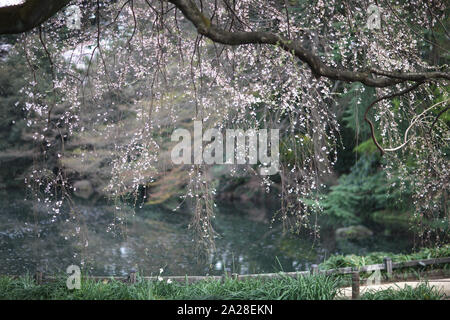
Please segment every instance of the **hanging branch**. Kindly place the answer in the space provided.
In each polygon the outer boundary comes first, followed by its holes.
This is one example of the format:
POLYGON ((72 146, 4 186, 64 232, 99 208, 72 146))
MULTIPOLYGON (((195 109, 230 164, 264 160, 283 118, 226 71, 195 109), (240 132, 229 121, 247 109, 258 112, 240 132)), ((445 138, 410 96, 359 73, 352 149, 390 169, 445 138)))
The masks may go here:
POLYGON ((416 89, 422 84, 425 82, 419 82, 399 92, 383 96, 373 101, 366 109, 364 115, 364 120, 369 124, 371 132, 371 137, 374 143, 380 152, 381 157, 385 152, 385 151, 378 142, 375 136, 375 131, 374 126, 372 122, 367 116, 369 111, 379 102, 386 99, 390 99, 399 96, 401 96, 416 89))
MULTIPOLYGON (((444 103, 448 102, 450 99, 448 99, 437 103, 431 106, 415 117, 413 119, 411 123, 408 127, 405 132, 404 138, 404 142, 400 145, 394 148, 384 149, 384 151, 389 152, 396 151, 404 147, 409 141, 407 137, 408 137, 408 133, 409 131, 418 120, 427 112, 435 107, 444 103)), ((435 120, 436 121, 437 117, 435 120)))

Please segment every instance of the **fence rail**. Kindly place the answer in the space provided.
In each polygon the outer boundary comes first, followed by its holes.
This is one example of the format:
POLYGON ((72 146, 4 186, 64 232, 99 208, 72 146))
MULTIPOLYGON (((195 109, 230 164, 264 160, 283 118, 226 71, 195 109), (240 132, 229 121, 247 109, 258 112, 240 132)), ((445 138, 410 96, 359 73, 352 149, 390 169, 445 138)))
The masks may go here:
MULTIPOLYGON (((385 258, 383 264, 376 264, 357 267, 348 267, 324 270, 320 270, 317 265, 312 265, 311 271, 292 272, 272 273, 240 275, 233 273, 221 276, 168 276, 160 277, 164 280, 181 281, 183 282, 188 281, 189 283, 207 279, 219 280, 225 277, 231 277, 238 280, 244 280, 254 278, 272 278, 281 276, 281 275, 295 278, 299 276, 303 276, 311 274, 324 274, 328 275, 337 274, 348 274, 376 271, 376 270, 385 271, 388 275, 392 275, 393 269, 409 268, 418 266, 423 267, 433 265, 446 264, 450 263, 450 257, 443 258, 426 259, 403 262, 393 263, 390 258, 385 258)), ((142 277, 143 279, 152 280, 157 280, 158 277, 142 277)), ((107 277, 99 277, 102 279, 107 279, 107 277)))

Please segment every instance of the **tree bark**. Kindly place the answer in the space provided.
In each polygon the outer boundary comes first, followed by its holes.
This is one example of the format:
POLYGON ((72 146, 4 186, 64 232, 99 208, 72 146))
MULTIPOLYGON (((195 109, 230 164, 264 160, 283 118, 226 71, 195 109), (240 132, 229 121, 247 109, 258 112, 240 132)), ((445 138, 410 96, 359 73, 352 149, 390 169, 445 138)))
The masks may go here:
POLYGON ((13 34, 26 32, 40 25, 59 11, 71 1, 69 0, 28 0, 22 4, 4 7, 0 7, 0 34, 13 34))

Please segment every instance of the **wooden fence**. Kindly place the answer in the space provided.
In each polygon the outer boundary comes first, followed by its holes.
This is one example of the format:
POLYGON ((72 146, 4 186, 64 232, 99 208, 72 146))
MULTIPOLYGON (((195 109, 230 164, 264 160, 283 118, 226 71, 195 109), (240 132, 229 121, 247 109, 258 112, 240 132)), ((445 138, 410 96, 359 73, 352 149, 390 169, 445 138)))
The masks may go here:
MULTIPOLYGON (((294 272, 266 273, 262 274, 251 274, 241 275, 234 273, 228 273, 221 276, 151 276, 139 277, 143 280, 158 281, 165 281, 169 280, 178 282, 191 283, 203 280, 214 280, 223 281, 228 278, 232 278, 238 280, 243 280, 256 278, 261 279, 269 279, 284 276, 296 278, 302 276, 319 274, 332 275, 340 275, 351 274, 352 284, 352 299, 358 299, 360 291, 360 273, 376 271, 385 271, 388 279, 392 277, 394 269, 421 267, 446 264, 450 264, 450 257, 430 259, 415 260, 411 261, 393 263, 391 258, 385 257, 383 264, 376 264, 357 267, 349 267, 324 270, 320 270, 317 264, 312 264, 310 271, 294 272)), ((137 281, 136 270, 132 269, 128 276, 119 277, 95 276, 89 276, 89 279, 100 281, 109 280, 113 279, 125 282, 134 283, 137 281)), ((43 272, 37 271, 35 277, 35 281, 39 284, 45 281, 51 281, 57 278, 52 276, 44 277, 43 272)))

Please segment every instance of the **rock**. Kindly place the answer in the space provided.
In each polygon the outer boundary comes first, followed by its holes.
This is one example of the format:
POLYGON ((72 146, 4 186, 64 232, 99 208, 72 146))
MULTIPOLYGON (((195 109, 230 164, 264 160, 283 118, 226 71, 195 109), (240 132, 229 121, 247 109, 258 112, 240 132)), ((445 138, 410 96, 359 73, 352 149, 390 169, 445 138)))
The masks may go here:
POLYGON ((94 192, 94 190, 90 181, 86 180, 80 180, 75 182, 73 186, 74 188, 74 192, 75 196, 80 197, 78 198, 88 199, 91 197, 94 192))
POLYGON ((357 239, 369 237, 373 235, 372 231, 366 227, 361 225, 355 225, 357 226, 353 226, 342 228, 338 228, 335 232, 336 238, 339 239, 357 239))

